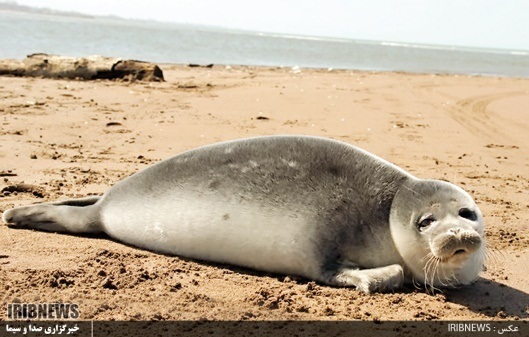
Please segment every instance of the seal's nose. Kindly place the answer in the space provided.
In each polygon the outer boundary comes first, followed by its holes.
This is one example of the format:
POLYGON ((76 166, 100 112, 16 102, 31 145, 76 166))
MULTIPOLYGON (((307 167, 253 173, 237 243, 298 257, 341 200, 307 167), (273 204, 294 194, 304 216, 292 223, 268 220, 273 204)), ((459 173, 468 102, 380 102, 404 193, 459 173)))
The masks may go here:
POLYGON ((448 231, 451 233, 455 235, 459 234, 461 230, 461 228, 452 228, 448 231))
POLYGON ((452 256, 463 255, 467 253, 472 253, 478 249, 482 243, 481 237, 476 233, 468 231, 462 231, 458 228, 454 228, 456 229, 451 230, 454 234, 455 238, 453 239, 457 239, 457 243, 454 244, 452 256))
POLYGON ((463 259, 475 252, 480 248, 483 243, 481 236, 476 231, 463 228, 459 226, 452 226, 452 228, 447 229, 443 234, 439 234, 432 242, 431 248, 434 255, 442 259, 448 259, 452 257, 456 257, 459 259, 463 259))

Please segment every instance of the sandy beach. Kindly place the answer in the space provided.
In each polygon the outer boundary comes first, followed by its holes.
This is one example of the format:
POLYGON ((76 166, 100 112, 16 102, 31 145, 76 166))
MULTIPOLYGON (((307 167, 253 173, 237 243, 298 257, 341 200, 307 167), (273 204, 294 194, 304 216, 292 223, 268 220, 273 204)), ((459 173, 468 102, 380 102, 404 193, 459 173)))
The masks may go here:
MULTIPOLYGON (((365 295, 352 289, 330 287, 292 276, 277 275, 157 254, 121 244, 103 236, 77 236, 12 229, 0 224, 0 308, 14 302, 47 303, 60 301, 79 303, 81 319, 108 320, 411 320, 527 320, 529 316, 529 194, 529 79, 304 69, 215 66, 211 68, 162 65, 166 82, 77 81, 30 78, 0 77, 0 190, 0 211, 33 203, 102 194, 108 187, 143 168, 185 150, 215 142, 259 135, 300 134, 324 136, 351 143, 390 161, 421 178, 444 179, 461 186, 474 196, 484 215, 490 254, 487 269, 472 286, 429 294, 423 289, 407 288, 398 293, 365 295)), ((0 320, 6 320, 5 309, 0 310, 0 320)))

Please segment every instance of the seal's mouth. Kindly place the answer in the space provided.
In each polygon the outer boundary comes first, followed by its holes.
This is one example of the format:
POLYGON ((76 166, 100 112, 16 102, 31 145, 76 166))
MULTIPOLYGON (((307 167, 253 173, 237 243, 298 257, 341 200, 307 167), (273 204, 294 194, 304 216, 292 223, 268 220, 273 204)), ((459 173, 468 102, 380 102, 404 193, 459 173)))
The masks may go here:
POLYGON ((451 230, 438 234, 430 243, 430 251, 424 259, 423 275, 424 283, 429 291, 433 291, 438 287, 454 287, 471 283, 483 268, 483 262, 485 257, 486 241, 476 231, 468 230, 463 230, 455 231, 451 230))
POLYGON ((459 249, 455 251, 453 255, 454 256, 463 254, 467 253, 467 250, 463 249, 459 249))
POLYGON ((459 248, 451 253, 445 254, 442 256, 438 257, 440 262, 445 263, 457 263, 467 259, 471 254, 474 250, 470 251, 468 249, 464 248, 459 248))
POLYGON ((465 260, 470 257, 471 254, 476 250, 474 246, 469 248, 465 247, 458 247, 457 249, 453 249, 450 251, 446 252, 446 251, 440 256, 438 256, 440 262, 447 263, 456 263, 461 262, 465 260))
POLYGON ((482 239, 478 233, 474 231, 458 231, 456 232, 452 230, 439 235, 431 242, 431 249, 433 254, 440 259, 441 262, 461 262, 480 249, 482 243, 482 239))

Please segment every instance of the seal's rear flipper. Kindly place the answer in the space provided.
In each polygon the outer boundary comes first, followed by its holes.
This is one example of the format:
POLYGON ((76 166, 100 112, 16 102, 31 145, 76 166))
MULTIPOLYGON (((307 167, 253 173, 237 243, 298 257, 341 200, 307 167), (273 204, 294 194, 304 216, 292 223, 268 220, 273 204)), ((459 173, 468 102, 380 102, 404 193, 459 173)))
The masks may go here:
POLYGON ((101 196, 93 196, 89 197, 76 199, 71 199, 55 202, 50 203, 48 204, 57 205, 80 206, 87 206, 92 205, 99 201, 101 198, 101 196))
POLYGON ((4 222, 15 227, 57 232, 78 233, 95 233, 102 232, 99 217, 99 206, 97 202, 102 197, 88 197, 90 198, 75 199, 52 203, 46 203, 37 205, 27 206, 12 209, 4 212, 2 217, 4 222))

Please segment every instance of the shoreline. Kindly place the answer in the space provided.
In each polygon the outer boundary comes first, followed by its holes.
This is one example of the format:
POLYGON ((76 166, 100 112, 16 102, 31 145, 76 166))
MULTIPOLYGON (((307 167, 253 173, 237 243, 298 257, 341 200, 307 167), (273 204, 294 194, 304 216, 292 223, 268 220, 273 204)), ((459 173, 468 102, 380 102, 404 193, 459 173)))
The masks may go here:
MULTIPOLYGON (((527 200, 529 185, 529 140, 526 136, 529 124, 525 107, 529 106, 529 79, 455 75, 442 75, 301 68, 301 72, 293 73, 291 68, 216 65, 210 68, 160 63, 166 82, 79 81, 13 77, 0 77, 2 129, 0 135, 1 189, 22 183, 32 186, 39 192, 25 191, 2 193, 0 211, 20 205, 103 193, 108 187, 141 169, 184 150, 224 140, 269 134, 307 134, 337 139, 356 145, 393 163, 419 177, 448 180, 462 187, 474 196, 485 217, 486 235, 491 250, 488 268, 473 285, 430 295, 422 289, 407 288, 398 293, 366 295, 350 289, 328 287, 292 276, 274 275, 233 267, 161 255, 124 245, 104 237, 81 237, 0 227, 0 283, 5 289, 0 308, 14 301, 27 303, 60 301, 78 303, 82 320, 118 320, 374 320, 526 320, 529 316, 529 293, 524 266, 529 266, 529 208, 527 200)), ((0 311, 0 320, 5 320, 5 311, 0 311)))
POLYGON ((477 73, 462 73, 440 72, 418 72, 403 70, 378 70, 368 69, 346 68, 322 67, 315 67, 294 65, 290 66, 282 65, 255 65, 233 64, 224 64, 206 63, 202 64, 188 63, 171 63, 163 62, 157 64, 161 67, 179 67, 202 68, 210 68, 214 67, 227 68, 253 68, 265 70, 274 70, 274 69, 295 71, 294 73, 302 72, 305 69, 310 71, 323 72, 342 72, 365 73, 366 75, 383 74, 390 74, 392 73, 407 76, 407 75, 412 76, 416 75, 423 76, 451 76, 495 78, 506 79, 514 79, 525 80, 529 79, 529 76, 525 77, 521 76, 513 76, 497 74, 477 73))
POLYGON ((4 22, 6 41, 0 58, 22 58, 31 51, 76 56, 99 55, 115 55, 127 59, 148 60, 155 63, 200 63, 262 65, 279 66, 283 65, 317 68, 354 69, 382 71, 410 71, 418 73, 480 74, 486 75, 529 78, 529 51, 519 50, 427 45, 416 43, 306 37, 294 37, 286 35, 239 31, 235 33, 231 30, 218 28, 204 29, 190 25, 153 22, 137 22, 107 19, 91 22, 66 18, 50 19, 42 15, 11 15, 0 12, 4 22), (35 38, 29 32, 44 30, 48 32, 44 40, 35 38), (94 27, 105 36, 103 40, 94 31, 94 27), (76 33, 66 35, 66 31, 76 33), (74 36, 84 36, 80 40, 74 36))
MULTIPOLYGON (((522 80, 529 79, 529 77, 504 75, 500 74, 476 73, 463 73, 443 71, 433 72, 423 71, 395 70, 348 68, 344 68, 290 65, 284 65, 234 64, 212 63, 182 63, 160 62, 155 62, 141 59, 143 60, 131 60, 133 61, 146 62, 164 68, 200 68, 235 69, 251 69, 267 71, 280 70, 290 71, 294 74, 298 74, 305 70, 313 72, 341 72, 362 73, 367 75, 386 74, 393 74, 407 76, 436 76, 443 77, 447 76, 460 77, 477 77, 522 80)), ((31 77, 29 76, 7 75, 0 75, 0 76, 25 77, 31 77)), ((44 53, 31 53, 26 56, 42 54, 44 53)), ((0 61, 15 60, 19 59, 0 59, 0 61)), ((125 58, 114 57, 108 57, 118 60, 125 58)), ((64 55, 45 54, 52 56, 62 56, 64 55)), ((100 55, 93 55, 91 56, 84 56, 78 57, 91 57, 100 55)), ((71 57, 71 55, 67 55, 63 57, 71 57)), ((43 77, 34 77, 37 78, 45 78, 43 77)), ((83 78, 78 80, 84 81, 83 78)), ((119 81, 121 79, 114 79, 119 81)))

